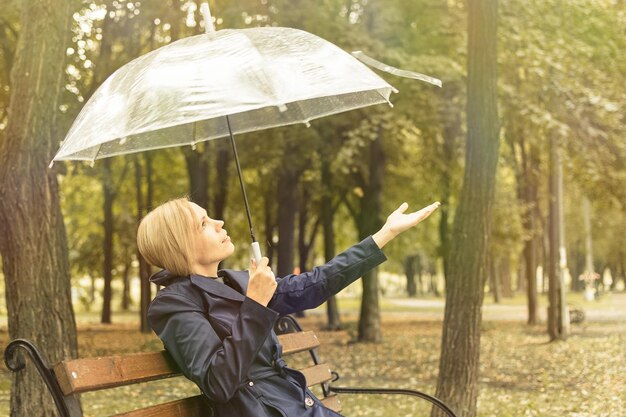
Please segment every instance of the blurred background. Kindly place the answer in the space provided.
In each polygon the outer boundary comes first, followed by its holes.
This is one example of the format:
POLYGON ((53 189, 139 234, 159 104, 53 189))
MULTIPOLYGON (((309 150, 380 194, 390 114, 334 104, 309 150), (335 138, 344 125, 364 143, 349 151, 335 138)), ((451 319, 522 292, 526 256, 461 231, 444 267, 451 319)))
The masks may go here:
MULTIPOLYGON (((626 387, 616 379, 624 372, 626 241, 626 88, 626 3, 622 0, 506 0, 498 4, 497 49, 497 135, 495 185, 489 216, 490 230, 481 282, 484 298, 479 415, 525 415, 622 416, 626 387), (557 330, 549 329, 549 279, 555 279, 558 298, 557 330), (542 344, 554 339, 568 340, 557 347, 542 344)), ((399 350, 399 371, 388 383, 407 382, 406 367, 414 384, 434 387, 456 218, 468 159, 468 3, 454 0, 326 0, 314 2, 295 0, 209 1, 216 29, 282 25, 310 31, 349 52, 357 50, 395 67, 421 72, 441 79, 444 88, 378 73, 400 91, 391 97, 393 108, 382 105, 315 120, 310 127, 293 126, 240 135, 238 145, 257 237, 277 276, 308 270, 376 230, 403 200, 415 210, 438 200, 443 205, 430 219, 384 248, 389 260, 367 279, 376 285, 353 284, 330 305, 303 314, 306 325, 326 330, 339 355, 361 355, 347 341, 390 343, 382 352, 399 350)), ((55 163, 54 171, 67 239, 71 300, 78 327, 79 356, 107 354, 126 349, 120 339, 145 350, 161 348, 145 324, 145 308, 156 290, 145 283, 152 270, 137 254, 135 239, 137 221, 155 205, 185 195, 207 209, 210 217, 222 219, 238 250, 223 268, 247 269, 249 264, 248 230, 230 145, 224 138, 189 147, 154 151, 85 163, 55 163)), ((140 55, 187 36, 205 33, 197 1, 105 1, 71 0, 70 32, 64 38, 60 80, 47 151, 48 163, 84 103, 113 71, 140 55)), ((22 34, 24 1, 0 0, 0 142, 9 143, 12 90, 29 77, 11 70, 22 54, 17 44, 22 34)), ((0 339, 8 343, 11 317, 4 278, 0 283, 0 339)), ((0 415, 8 415, 10 376, 4 367, 0 376, 0 415)), ((2 187, 6 213, 21 204, 2 187)), ((5 243, 0 249, 5 275, 13 248, 5 243)), ((402 415, 361 410, 355 402, 352 415, 402 415)), ((118 404, 94 405, 88 415, 118 404)), ((0 233, 8 237, 7 214, 0 233)), ((470 243, 460 253, 470 254, 474 249, 470 243)), ((35 227, 46 219, 30 218, 35 227)))

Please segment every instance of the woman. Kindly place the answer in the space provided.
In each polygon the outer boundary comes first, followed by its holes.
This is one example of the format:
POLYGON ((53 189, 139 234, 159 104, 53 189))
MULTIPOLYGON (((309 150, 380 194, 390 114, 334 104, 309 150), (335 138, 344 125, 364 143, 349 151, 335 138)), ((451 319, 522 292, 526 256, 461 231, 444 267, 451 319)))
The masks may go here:
POLYGON ((235 248, 223 226, 223 221, 209 218, 205 210, 186 199, 177 199, 161 205, 147 215, 140 224, 137 238, 139 250, 148 262, 165 270, 154 275, 150 281, 166 287, 158 292, 148 310, 149 324, 161 340, 185 376, 197 384, 211 404, 206 413, 226 417, 302 416, 323 417, 340 415, 323 406, 307 388, 302 374, 285 366, 281 356, 281 347, 273 330, 274 324, 280 315, 316 307, 386 259, 381 249, 396 236, 429 216, 440 204, 435 203, 417 212, 404 214, 409 205, 404 203, 388 217, 384 226, 376 233, 338 255, 326 264, 301 274, 276 279, 265 256, 257 266, 253 260, 249 273, 244 271, 218 270, 218 264, 232 254, 235 248))

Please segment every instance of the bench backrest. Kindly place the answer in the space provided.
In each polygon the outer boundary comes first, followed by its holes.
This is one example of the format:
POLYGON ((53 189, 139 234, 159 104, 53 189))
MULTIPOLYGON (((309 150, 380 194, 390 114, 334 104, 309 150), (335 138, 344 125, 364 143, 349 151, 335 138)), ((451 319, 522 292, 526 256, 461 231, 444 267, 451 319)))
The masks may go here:
MULTIPOLYGON (((132 354, 62 361, 52 368, 64 396, 70 397, 81 393, 173 377, 181 375, 180 370, 166 351, 132 354)), ((195 396, 124 413, 116 416, 135 417, 151 417, 162 416, 185 417, 198 417, 203 414, 204 405, 202 396, 195 396)), ((313 331, 301 331, 277 336, 283 348, 284 356, 317 348, 321 344, 313 331)), ((325 364, 317 364, 300 370, 305 375, 308 387, 329 382, 332 378, 329 366, 325 364)), ((326 406, 340 412, 340 404, 336 396, 329 396, 321 400, 326 406)))

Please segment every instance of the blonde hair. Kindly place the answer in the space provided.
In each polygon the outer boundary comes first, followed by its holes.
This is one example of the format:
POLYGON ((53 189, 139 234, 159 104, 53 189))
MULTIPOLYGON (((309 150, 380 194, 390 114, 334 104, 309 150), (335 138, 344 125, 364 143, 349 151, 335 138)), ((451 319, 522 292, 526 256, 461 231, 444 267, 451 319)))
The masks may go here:
POLYGON ((180 276, 190 275, 192 267, 193 235, 195 222, 192 206, 187 198, 179 198, 160 205, 145 216, 140 223, 137 232, 137 243, 140 254, 151 264, 167 270, 180 276))

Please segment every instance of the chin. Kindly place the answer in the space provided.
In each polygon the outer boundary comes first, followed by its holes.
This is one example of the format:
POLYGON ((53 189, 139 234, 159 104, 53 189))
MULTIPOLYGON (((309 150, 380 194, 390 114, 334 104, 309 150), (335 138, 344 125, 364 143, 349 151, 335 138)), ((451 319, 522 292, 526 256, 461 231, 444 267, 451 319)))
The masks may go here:
POLYGON ((233 254, 236 248, 236 247, 232 242, 228 242, 230 243, 230 248, 229 252, 227 256, 229 256, 233 254))

